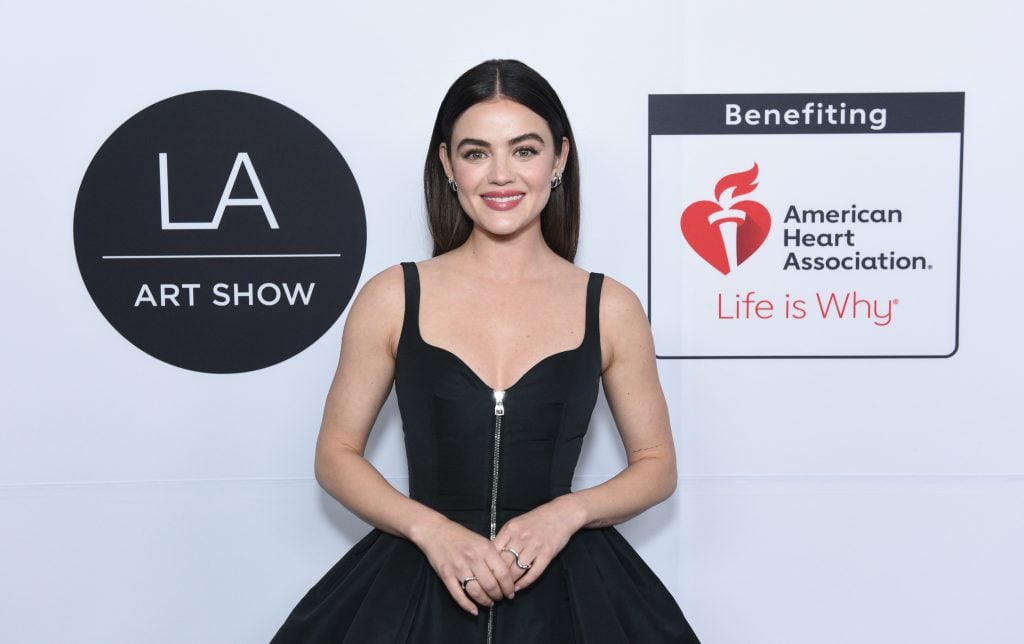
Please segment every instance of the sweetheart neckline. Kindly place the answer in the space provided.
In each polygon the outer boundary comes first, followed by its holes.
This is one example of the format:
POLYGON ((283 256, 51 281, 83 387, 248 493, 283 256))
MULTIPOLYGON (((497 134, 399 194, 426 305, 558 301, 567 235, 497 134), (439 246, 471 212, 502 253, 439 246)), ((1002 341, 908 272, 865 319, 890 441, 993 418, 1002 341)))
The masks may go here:
POLYGON ((580 344, 575 347, 550 354, 534 363, 511 384, 500 390, 490 385, 463 359, 451 350, 427 342, 421 334, 417 333, 419 341, 428 348, 450 356, 481 385, 491 391, 510 391, 522 382, 534 371, 546 362, 555 358, 580 351, 586 343, 586 332, 580 344))
MULTIPOLYGON (((547 355, 533 364, 513 382, 502 390, 498 390, 490 385, 463 359, 453 351, 430 343, 422 336, 420 320, 422 297, 422 288, 418 265, 412 261, 411 265, 415 280, 416 289, 414 314, 412 321, 415 325, 414 331, 416 339, 423 345, 430 349, 448 355, 473 377, 476 382, 491 391, 509 391, 518 385, 535 370, 548 361, 557 357, 574 353, 582 350, 587 343, 590 332, 590 293, 591 283, 596 274, 590 271, 585 291, 584 306, 584 320, 583 333, 579 344, 572 348, 563 350, 547 355)), ((404 327, 401 336, 405 335, 404 327)))

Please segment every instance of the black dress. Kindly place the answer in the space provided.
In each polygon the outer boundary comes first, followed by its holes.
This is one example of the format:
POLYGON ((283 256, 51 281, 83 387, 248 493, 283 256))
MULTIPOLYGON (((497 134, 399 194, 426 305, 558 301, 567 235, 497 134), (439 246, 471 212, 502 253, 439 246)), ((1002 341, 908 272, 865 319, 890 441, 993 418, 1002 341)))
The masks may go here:
MULTIPOLYGON (((699 642, 669 592, 618 531, 610 527, 578 531, 532 586, 472 617, 457 605, 420 550, 408 540, 374 530, 352 548, 300 601, 274 638, 272 643, 534 644, 631 644, 694 643, 699 642)), ((574 471, 597 396, 601 367, 598 314, 603 275, 591 273, 587 289, 585 337, 579 347, 545 357, 499 396, 453 353, 426 343, 419 332, 419 279, 416 264, 404 263, 405 316, 397 353, 395 384, 403 424, 410 475, 410 497, 433 508, 481 535, 492 537, 506 520, 570 491, 574 471)))

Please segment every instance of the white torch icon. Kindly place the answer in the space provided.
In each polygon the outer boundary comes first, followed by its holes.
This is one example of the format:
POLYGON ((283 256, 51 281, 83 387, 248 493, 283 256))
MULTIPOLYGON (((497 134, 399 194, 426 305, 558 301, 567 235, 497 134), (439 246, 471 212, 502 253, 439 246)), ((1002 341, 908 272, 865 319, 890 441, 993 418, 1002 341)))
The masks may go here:
POLYGON ((746 212, 732 208, 734 188, 728 188, 718 199, 718 203, 723 209, 708 216, 708 223, 712 226, 717 226, 724 246, 730 272, 738 266, 737 255, 737 228, 746 221, 746 212))

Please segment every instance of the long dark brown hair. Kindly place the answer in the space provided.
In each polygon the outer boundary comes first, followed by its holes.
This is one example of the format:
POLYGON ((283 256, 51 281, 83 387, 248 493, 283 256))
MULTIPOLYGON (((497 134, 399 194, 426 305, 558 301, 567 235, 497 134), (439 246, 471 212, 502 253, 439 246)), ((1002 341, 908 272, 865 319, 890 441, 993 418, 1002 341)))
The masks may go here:
POLYGON ((435 121, 424 169, 424 189, 430 230, 434 243, 433 256, 438 255, 458 247, 468 239, 474 224, 463 211, 454 192, 449 186, 444 168, 439 157, 439 148, 443 142, 450 152, 453 127, 458 117, 475 104, 498 98, 506 98, 526 106, 546 121, 553 136, 556 155, 561 153, 564 138, 568 140, 570 148, 560 187, 552 190, 550 198, 541 213, 541 227, 544 240, 557 254, 571 262, 576 254, 579 231, 579 175, 576 145, 568 118, 561 102, 549 83, 532 68, 517 60, 490 60, 475 66, 460 76, 449 89, 441 104, 435 121))

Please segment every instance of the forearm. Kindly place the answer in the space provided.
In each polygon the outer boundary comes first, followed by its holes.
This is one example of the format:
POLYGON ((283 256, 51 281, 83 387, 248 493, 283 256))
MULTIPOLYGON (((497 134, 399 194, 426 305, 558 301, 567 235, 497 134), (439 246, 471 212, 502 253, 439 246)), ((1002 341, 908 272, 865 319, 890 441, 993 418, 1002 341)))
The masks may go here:
POLYGON ((421 533, 429 527, 448 520, 443 515, 399 492, 361 455, 349 449, 338 448, 329 450, 318 450, 315 462, 315 474, 318 482, 329 494, 358 516, 382 531, 418 542, 421 533))
POLYGON ((604 527, 624 522, 668 498, 675 489, 677 478, 674 455, 663 455, 637 459, 613 478, 597 486, 574 492, 559 499, 566 504, 566 510, 582 528, 604 527))

